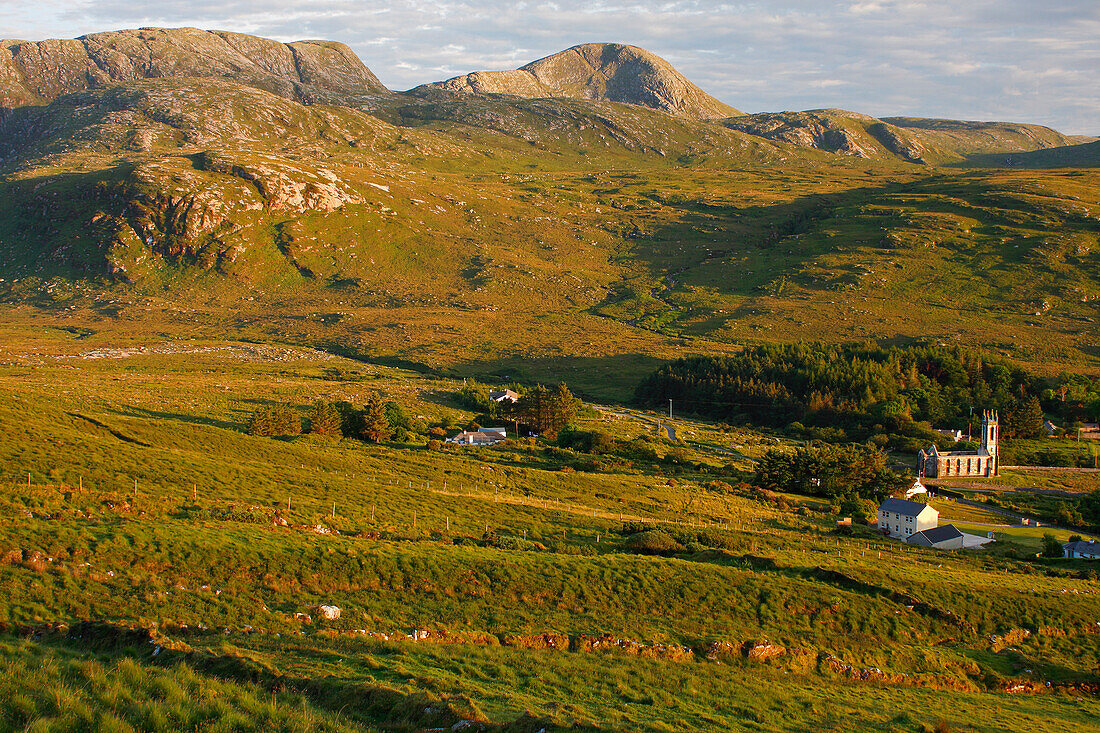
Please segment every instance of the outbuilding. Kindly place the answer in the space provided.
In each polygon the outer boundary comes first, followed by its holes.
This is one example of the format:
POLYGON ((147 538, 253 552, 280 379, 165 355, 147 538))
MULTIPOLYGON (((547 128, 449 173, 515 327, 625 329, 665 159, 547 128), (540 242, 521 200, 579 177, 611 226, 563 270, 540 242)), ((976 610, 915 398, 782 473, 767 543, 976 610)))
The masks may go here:
POLYGON ((947 524, 915 533, 906 540, 909 544, 940 549, 962 549, 965 545, 965 534, 952 524, 947 524))

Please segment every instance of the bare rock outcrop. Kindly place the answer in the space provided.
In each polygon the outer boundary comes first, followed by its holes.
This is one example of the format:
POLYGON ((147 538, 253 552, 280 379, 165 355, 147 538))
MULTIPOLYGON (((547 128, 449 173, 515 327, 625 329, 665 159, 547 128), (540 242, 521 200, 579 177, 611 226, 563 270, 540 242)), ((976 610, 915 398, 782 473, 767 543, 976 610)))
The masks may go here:
POLYGON ((765 639, 761 640, 753 640, 745 642, 740 649, 745 658, 758 661, 764 661, 787 653, 785 647, 772 643, 765 639))
POLYGON ((838 154, 864 158, 885 157, 886 153, 864 129, 860 120, 848 115, 831 114, 826 111, 764 113, 732 118, 723 122, 727 127, 770 140, 789 143, 801 147, 818 149, 838 154))
POLYGON ((565 97, 636 104, 678 115, 699 119, 712 119, 736 116, 742 113, 702 91, 662 58, 639 47, 609 43, 596 43, 580 45, 533 62, 516 70, 476 72, 416 88, 413 93, 427 94, 435 90, 461 94, 501 94, 525 97, 565 97))
POLYGON ((51 39, 37 42, 8 40, 0 41, 0 108, 46 103, 66 94, 102 87, 114 83, 169 77, 226 77, 294 100, 338 102, 340 98, 391 93, 345 44, 329 41, 300 41, 288 44, 244 34, 186 28, 171 29, 147 28, 90 34, 73 40, 51 39))
MULTIPOLYGON (((148 263, 164 258, 174 260, 183 256, 195 257, 207 269, 221 262, 233 262, 241 254, 242 244, 231 236, 241 228, 255 224, 267 211, 281 214, 328 213, 364 199, 332 171, 268 156, 251 155, 238 157, 218 150, 195 155, 195 167, 181 165, 180 159, 159 159, 138 165, 111 193, 112 198, 124 200, 120 214, 97 213, 89 225, 106 244, 107 273, 126 282, 137 282, 148 263)), ((328 534, 334 531, 311 526, 308 530, 328 534)))

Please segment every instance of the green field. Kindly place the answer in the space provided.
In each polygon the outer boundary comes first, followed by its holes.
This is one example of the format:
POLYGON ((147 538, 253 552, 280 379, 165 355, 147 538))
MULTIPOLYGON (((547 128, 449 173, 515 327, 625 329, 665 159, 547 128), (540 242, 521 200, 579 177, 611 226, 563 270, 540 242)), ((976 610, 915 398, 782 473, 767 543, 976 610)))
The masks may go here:
POLYGON ((1053 730, 1088 730, 1099 708, 1089 690, 1100 658, 1094 599, 1100 585, 1084 563, 1030 564, 1042 532, 1015 530, 1000 549, 943 554, 903 546, 862 530, 850 537, 836 535, 827 503, 796 497, 785 511, 736 488, 749 474, 749 460, 777 442, 772 436, 695 421, 675 421, 682 446, 655 435, 655 415, 641 411, 594 412, 580 422, 625 439, 647 436, 656 458, 587 470, 562 470, 588 459, 526 439, 488 449, 427 450, 423 441, 375 445, 302 436, 284 439, 253 437, 242 432, 253 407, 273 400, 306 408, 314 398, 361 400, 375 390, 429 422, 469 417, 450 396, 462 382, 307 351, 230 342, 165 341, 142 352, 98 351, 67 332, 10 332, 0 378, 3 476, 0 582, 5 726, 20 729, 233 729, 237 725, 287 730, 426 729, 470 719, 515 730, 801 730, 821 723, 833 730, 932 730, 942 718, 955 730, 1004 731, 1003 711, 1053 730), (661 526, 685 548, 668 557, 629 552, 628 524, 661 526), (764 660, 745 656, 743 649, 769 644, 784 651, 764 660), (334 603, 342 617, 326 622, 309 608, 334 603), (1055 694, 1006 694, 1006 690, 1045 690, 1050 681, 1055 694), (292 526, 271 526, 276 509, 292 526))

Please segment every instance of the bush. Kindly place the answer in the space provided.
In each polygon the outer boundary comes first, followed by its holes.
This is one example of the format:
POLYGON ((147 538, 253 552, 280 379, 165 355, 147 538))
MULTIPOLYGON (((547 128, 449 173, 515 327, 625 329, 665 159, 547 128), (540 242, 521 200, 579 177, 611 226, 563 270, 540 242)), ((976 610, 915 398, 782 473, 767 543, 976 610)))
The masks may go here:
POLYGON ((541 551, 547 549, 540 543, 534 542, 520 537, 508 536, 498 537, 496 541, 496 548, 507 550, 528 551, 541 551))
POLYGON ((631 535, 624 542, 624 547, 628 550, 639 554, 666 555, 684 551, 685 547, 667 533, 659 529, 654 529, 631 535))

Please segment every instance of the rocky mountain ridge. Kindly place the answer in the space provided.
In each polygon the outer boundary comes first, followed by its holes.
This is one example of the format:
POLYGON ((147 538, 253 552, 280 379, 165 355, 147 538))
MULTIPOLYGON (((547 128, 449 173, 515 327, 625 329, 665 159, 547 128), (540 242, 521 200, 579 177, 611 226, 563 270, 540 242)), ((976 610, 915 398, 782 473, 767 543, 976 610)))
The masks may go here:
POLYGON ((0 107, 15 107, 47 103, 63 95, 135 80, 174 77, 224 77, 298 101, 328 101, 360 95, 390 94, 377 78, 345 44, 329 41, 299 41, 287 44, 246 34, 188 28, 146 28, 89 34, 76 39, 51 39, 37 42, 0 40, 0 107))
POLYGON ((1005 122, 982 122, 902 117, 875 118, 864 114, 840 109, 818 109, 805 111, 749 114, 721 121, 725 126, 756 136, 805 148, 813 148, 837 154, 869 159, 895 157, 907 162, 932 165, 961 162, 972 156, 994 153, 1005 154, 1080 145, 1080 140, 1044 126, 1005 122))
POLYGON ((705 93, 659 56, 638 47, 613 43, 593 43, 580 45, 535 61, 516 70, 475 72, 419 87, 412 92, 423 95, 438 91, 460 94, 498 94, 525 97, 564 97, 635 104, 698 119, 715 119, 740 115, 739 111, 705 93))

